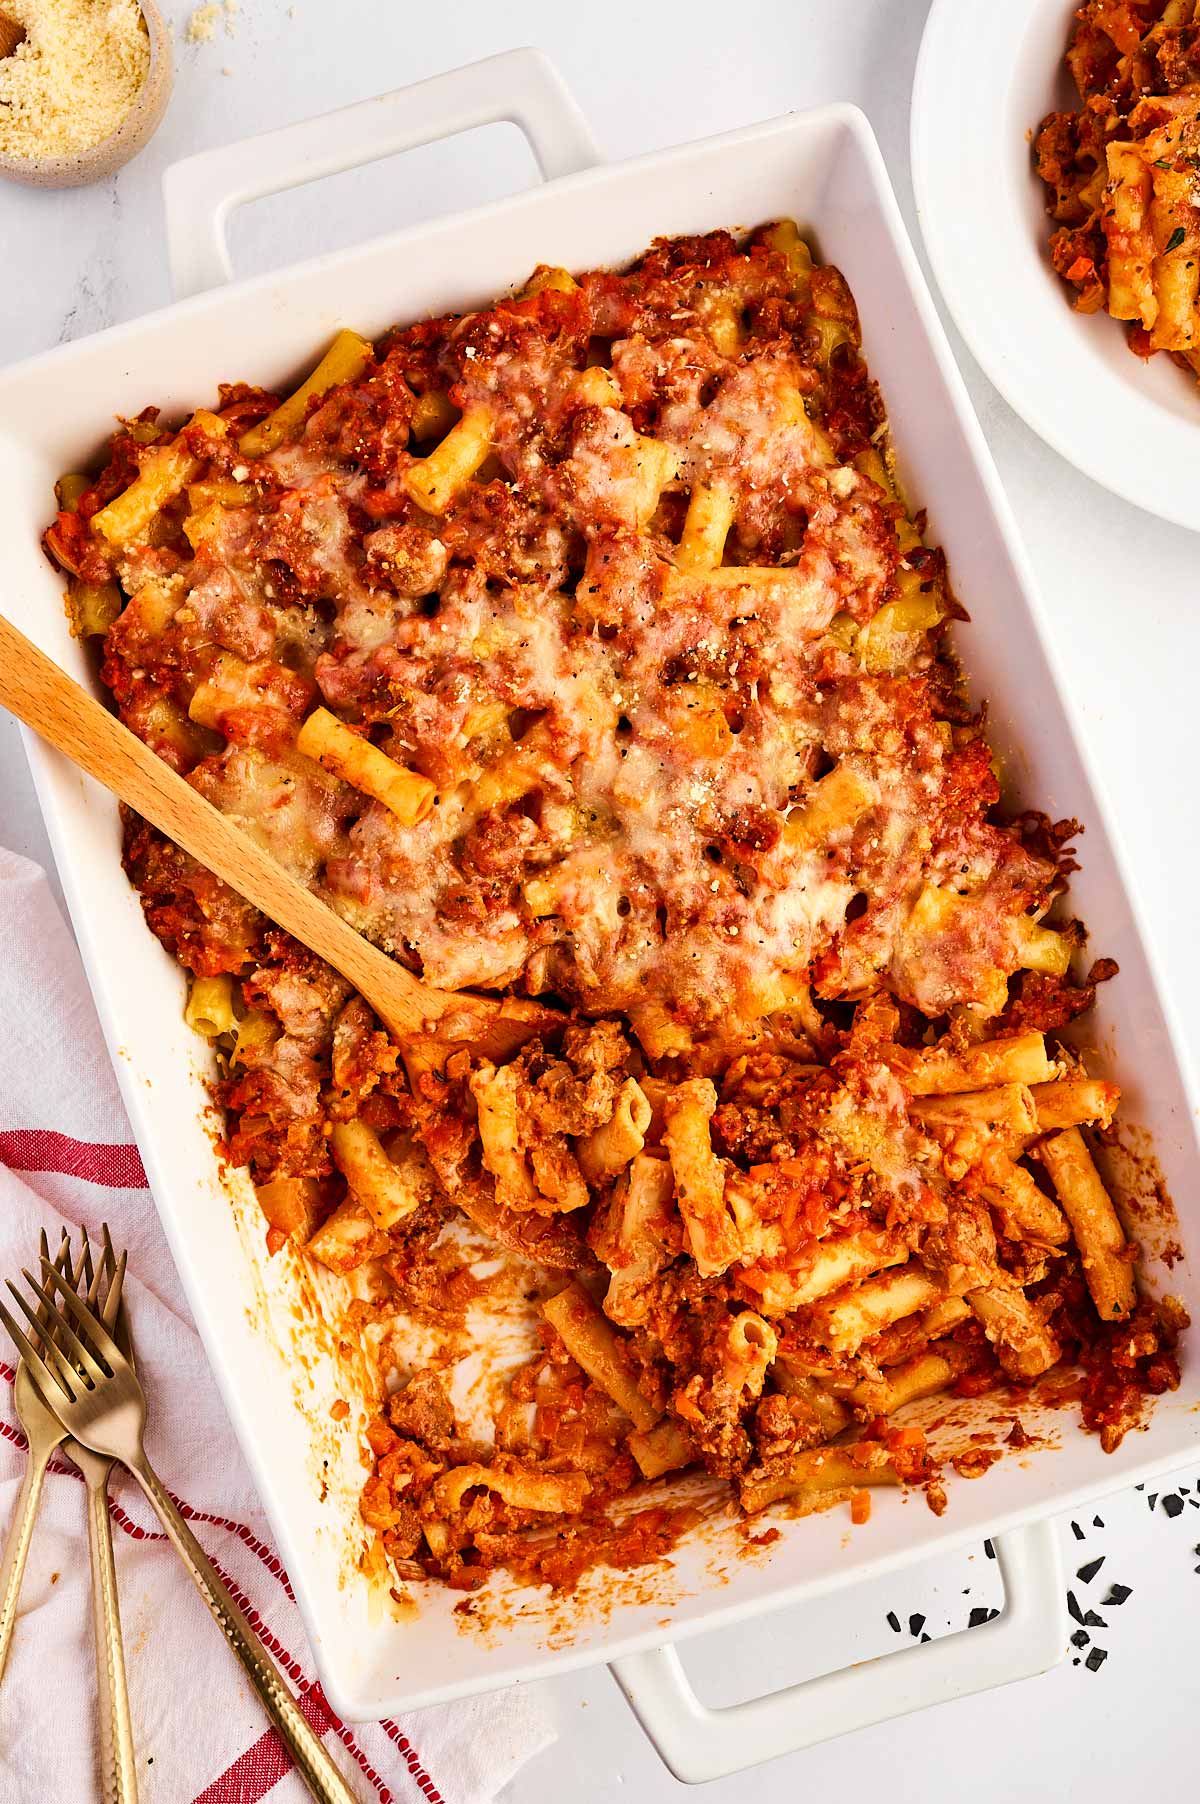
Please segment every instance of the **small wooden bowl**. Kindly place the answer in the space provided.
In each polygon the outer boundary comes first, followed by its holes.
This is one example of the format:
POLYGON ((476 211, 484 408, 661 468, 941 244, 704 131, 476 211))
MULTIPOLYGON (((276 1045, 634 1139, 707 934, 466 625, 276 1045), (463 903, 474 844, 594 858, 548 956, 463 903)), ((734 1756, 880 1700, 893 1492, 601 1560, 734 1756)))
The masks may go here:
POLYGON ((0 154, 0 176, 28 185, 52 188, 82 186, 113 174, 143 149, 163 118, 172 92, 173 68, 171 33, 154 0, 141 0, 140 6, 149 39, 149 64, 144 82, 127 113, 109 135, 90 148, 60 156, 19 157, 0 154))

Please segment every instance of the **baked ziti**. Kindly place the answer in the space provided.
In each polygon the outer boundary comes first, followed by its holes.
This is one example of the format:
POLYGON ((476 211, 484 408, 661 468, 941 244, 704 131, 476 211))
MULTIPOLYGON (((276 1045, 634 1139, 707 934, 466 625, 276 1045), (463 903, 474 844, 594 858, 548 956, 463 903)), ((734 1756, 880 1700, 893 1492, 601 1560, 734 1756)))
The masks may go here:
POLYGON ((1200 0, 1085 0, 1076 13, 1066 60, 1081 101, 1077 110, 1053 112, 1041 124, 1035 145, 1036 167, 1045 185, 1047 210, 1057 227, 1049 240, 1054 269, 1075 291, 1074 306, 1085 314, 1103 310, 1128 325, 1128 346, 1143 359, 1163 350, 1191 372, 1200 374, 1200 74, 1200 0))
POLYGON ((485 310, 364 338, 345 330, 289 399, 238 384, 173 428, 152 409, 120 425, 97 478, 65 478, 46 548, 66 572, 76 629, 101 642, 104 678, 130 727, 362 932, 433 984, 542 998, 553 1011, 507 1062, 447 1038, 394 1043, 348 985, 145 823, 126 818, 125 859, 153 931, 192 974, 188 1018, 216 1047, 227 1159, 251 1172, 274 1249, 291 1240, 334 1271, 370 1274, 369 1332, 393 1309, 427 1325, 440 1351, 381 1388, 362 1510, 395 1568, 473 1588, 496 1566, 565 1586, 587 1565, 652 1560, 691 1522, 688 1506, 647 1481, 702 1466, 746 1513, 848 1500, 861 1521, 872 1484, 920 1484, 936 1510, 945 1499, 922 1429, 897 1413, 934 1393, 1022 1392, 1063 1362, 1077 1364, 1083 1420, 1114 1447, 1149 1395, 1175 1387, 1179 1309, 1138 1297, 1129 1241, 1096 1162, 1119 1097, 1060 1036, 1116 967, 1082 960, 1084 932, 1063 904, 1075 823, 1004 811, 983 715, 969 706, 945 630, 963 611, 896 482, 883 404, 860 355, 857 312, 844 280, 787 223, 658 242, 624 273, 539 268, 522 291, 485 310), (540 1312, 537 1348, 507 1372, 483 1434, 468 1426, 454 1392, 472 1306, 501 1284, 540 1312))

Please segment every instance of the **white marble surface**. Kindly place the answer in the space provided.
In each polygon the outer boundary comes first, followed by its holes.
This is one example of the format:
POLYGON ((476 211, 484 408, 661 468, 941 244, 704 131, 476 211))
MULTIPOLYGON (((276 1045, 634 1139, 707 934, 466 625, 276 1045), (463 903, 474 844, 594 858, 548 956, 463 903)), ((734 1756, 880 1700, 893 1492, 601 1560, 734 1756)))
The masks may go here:
MULTIPOLYGON (((244 0, 229 33, 195 46, 182 41, 188 6, 166 4, 177 25, 178 79, 172 106, 154 144, 120 176, 91 190, 54 195, 0 186, 0 359, 15 359, 157 307, 169 300, 158 179, 169 161, 518 44, 538 43, 554 57, 611 156, 625 155, 835 97, 857 100, 873 119, 910 225, 915 227, 908 170, 908 91, 927 0, 740 0, 736 7, 696 0, 686 9, 626 0, 586 9, 557 0, 459 0, 420 8, 392 0, 244 0)), ((936 1804, 969 1794, 977 1804, 999 1804, 1013 1795, 1105 1799, 1186 1786, 1200 1742, 1190 1698, 1200 1649, 1200 1472, 1178 1475, 1192 1488, 1177 1518, 1132 1491, 1101 1507, 1104 1531, 1084 1519, 1085 1544, 1061 1525, 1070 1572, 1102 1551, 1107 1562, 1093 1582, 1072 1581, 1082 1608, 1094 1607, 1115 1580, 1133 1591, 1091 1634, 1109 1656, 1098 1672, 1068 1660, 1049 1676, 870 1731, 708 1788, 714 1804, 881 1792, 936 1804)), ((1195 893, 1194 810, 1178 801, 1198 745, 1194 674, 1200 643, 1196 539, 1109 498, 1030 436, 954 341, 1075 676, 1089 748, 1109 793, 1183 1019, 1200 1019, 1200 969, 1193 966, 1194 910, 1176 899, 1195 893)), ((708 1701, 725 1702, 907 1642, 909 1615, 923 1613, 928 1633, 962 1624, 971 1605, 996 1603, 996 1569, 980 1551, 843 1599, 694 1644, 686 1662, 708 1701), (885 1621, 889 1608, 903 1621, 899 1636, 885 1621)), ((530 159, 514 133, 494 127, 483 142, 454 141, 252 207, 236 219, 231 239, 239 272, 259 270, 522 185, 530 159)), ((623 1794, 649 1804, 678 1795, 602 1670, 550 1686, 563 1736, 512 1788, 520 1804, 595 1804, 623 1794)), ((0 722, 0 843, 48 860, 15 733, 0 722)))

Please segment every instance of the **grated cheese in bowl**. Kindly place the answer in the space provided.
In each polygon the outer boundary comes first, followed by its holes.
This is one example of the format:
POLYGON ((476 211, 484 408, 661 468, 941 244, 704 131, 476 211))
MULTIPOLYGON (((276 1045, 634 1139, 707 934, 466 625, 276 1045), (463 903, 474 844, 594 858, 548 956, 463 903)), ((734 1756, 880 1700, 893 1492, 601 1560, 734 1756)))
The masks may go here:
POLYGON ((136 0, 3 0, 4 11, 24 25, 28 35, 12 55, 0 61, 0 155, 29 159, 72 155, 96 146, 116 129, 137 99, 150 67, 149 41, 136 0))

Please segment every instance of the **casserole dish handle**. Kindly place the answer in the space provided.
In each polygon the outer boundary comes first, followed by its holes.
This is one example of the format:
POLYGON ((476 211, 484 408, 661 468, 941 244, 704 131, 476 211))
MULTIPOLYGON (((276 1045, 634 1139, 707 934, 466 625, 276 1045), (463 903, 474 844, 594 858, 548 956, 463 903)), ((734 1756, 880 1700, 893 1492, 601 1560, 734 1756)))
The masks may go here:
POLYGON ((509 121, 527 138, 543 178, 550 180, 595 166, 603 160, 584 117, 550 60, 536 48, 518 48, 281 129, 198 154, 171 165, 164 174, 163 187, 171 279, 176 299, 188 298, 224 284, 233 276, 224 228, 231 213, 244 203, 488 124, 509 121))
POLYGON ((659 1754, 676 1778, 688 1784, 708 1781, 900 1715, 1040 1673, 1060 1661, 1067 1645, 1067 1621, 1056 1528, 1051 1519, 996 1537, 995 1546, 1005 1586, 1005 1609, 991 1622, 725 1708, 710 1709, 695 1695, 674 1647, 657 1647, 612 1661, 609 1668, 659 1754))

